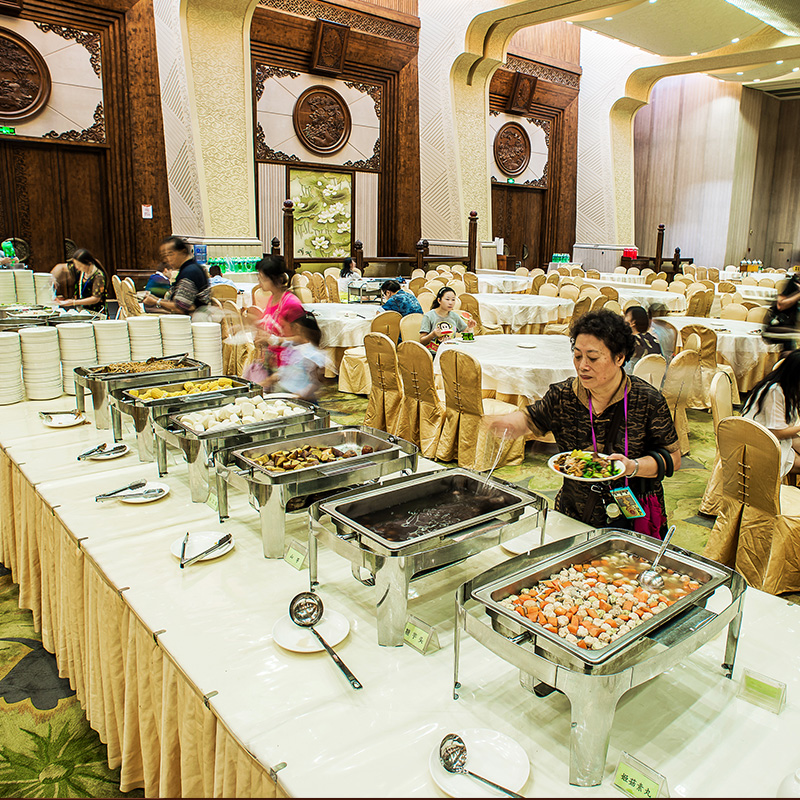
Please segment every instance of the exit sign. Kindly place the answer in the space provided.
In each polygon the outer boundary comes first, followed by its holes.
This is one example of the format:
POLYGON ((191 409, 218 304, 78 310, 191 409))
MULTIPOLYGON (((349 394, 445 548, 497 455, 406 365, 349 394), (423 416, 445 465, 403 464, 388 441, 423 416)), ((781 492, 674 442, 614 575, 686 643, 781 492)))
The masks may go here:
POLYGON ((0 126, 0 134, 7 135, 15 135, 17 130, 13 127, 4 126, 0 126))

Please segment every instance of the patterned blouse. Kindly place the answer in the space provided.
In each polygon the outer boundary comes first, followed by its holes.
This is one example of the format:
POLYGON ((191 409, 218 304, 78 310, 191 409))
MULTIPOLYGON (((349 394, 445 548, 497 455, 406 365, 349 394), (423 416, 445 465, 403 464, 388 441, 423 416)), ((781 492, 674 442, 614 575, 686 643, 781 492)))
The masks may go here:
POLYGON ((75 298, 84 300, 94 296, 99 298, 99 302, 91 305, 83 305, 82 308, 94 312, 100 312, 104 309, 106 298, 106 281, 105 276, 99 268, 87 278, 82 272, 78 272, 75 288, 75 298))
MULTIPOLYGON (((626 376, 604 411, 593 416, 598 452, 609 453, 625 453, 625 421, 623 417, 614 441, 607 443, 606 438, 617 408, 623 402, 625 385, 628 387, 628 457, 632 459, 640 458, 653 449, 664 448, 671 454, 679 449, 677 433, 666 402, 662 394, 644 380, 634 376, 626 376)), ((592 448, 592 436, 589 411, 589 394, 577 377, 556 384, 552 384, 543 399, 527 407, 530 428, 539 435, 553 432, 559 452, 592 448)), ((565 479, 554 504, 557 511, 596 527, 609 525, 604 506, 611 499, 606 490, 600 496, 589 519, 583 519, 593 486, 612 488, 625 485, 623 480, 599 484, 586 483, 565 479)), ((638 498, 651 494, 656 494, 666 519, 662 483, 654 479, 634 478, 629 480, 631 488, 638 498)), ((622 517, 612 522, 615 527, 626 524, 622 517)))

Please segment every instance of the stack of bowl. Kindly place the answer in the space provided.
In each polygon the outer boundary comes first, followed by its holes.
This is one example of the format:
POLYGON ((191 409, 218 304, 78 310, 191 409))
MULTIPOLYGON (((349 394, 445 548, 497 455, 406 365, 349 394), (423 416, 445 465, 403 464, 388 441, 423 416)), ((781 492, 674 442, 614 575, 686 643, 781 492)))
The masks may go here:
POLYGON ((119 362, 128 362, 131 356, 127 320, 101 320, 91 323, 94 327, 98 364, 103 365, 119 362))
POLYGON ((22 358, 19 332, 0 332, 0 406, 20 402, 24 396, 22 376, 22 358))
POLYGON ((36 293, 34 279, 34 273, 30 270, 13 270, 17 302, 26 305, 36 305, 36 293))
POLYGON ((158 315, 145 315, 129 317, 127 321, 130 344, 131 360, 136 361, 144 361, 151 357, 159 357, 163 356, 161 330, 158 315))
POLYGON ((12 270, 0 270, 0 305, 12 304, 16 303, 16 295, 14 275, 12 270))
POLYGON ((49 273, 34 273, 34 282, 36 303, 40 305, 52 305, 55 300, 55 282, 53 276, 49 273))
POLYGON ((186 353, 192 358, 194 350, 192 325, 190 316, 181 314, 160 316, 161 326, 161 336, 164 355, 175 355, 186 353))
POLYGON ((206 364, 210 367, 212 375, 223 375, 222 337, 220 324, 215 322, 199 322, 192 324, 194 347, 194 358, 206 364))
POLYGON ((24 385, 26 394, 29 400, 44 400, 60 397, 62 393, 62 380, 57 327, 37 326, 20 329, 20 334, 24 385))
POLYGON ((56 329, 58 333, 63 379, 63 391, 67 394, 74 395, 76 392, 74 380, 74 368, 81 366, 93 366, 97 364, 94 329, 91 323, 71 323, 58 325, 56 329))

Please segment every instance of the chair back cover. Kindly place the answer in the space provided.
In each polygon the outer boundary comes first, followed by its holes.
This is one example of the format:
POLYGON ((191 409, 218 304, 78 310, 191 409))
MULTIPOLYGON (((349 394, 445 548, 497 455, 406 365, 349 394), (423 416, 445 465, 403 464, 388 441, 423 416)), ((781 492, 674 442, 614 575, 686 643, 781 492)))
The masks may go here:
POLYGON ((401 403, 400 420, 396 431, 397 435, 417 445, 424 457, 435 458, 445 417, 444 406, 435 388, 432 358, 430 352, 417 341, 402 341, 397 350, 397 361, 403 389, 403 398, 401 403))
POLYGON ((365 336, 364 343, 371 380, 371 387, 364 421, 364 425, 395 434, 399 421, 399 414, 402 397, 402 389, 399 376, 395 341, 383 333, 370 333, 365 336))

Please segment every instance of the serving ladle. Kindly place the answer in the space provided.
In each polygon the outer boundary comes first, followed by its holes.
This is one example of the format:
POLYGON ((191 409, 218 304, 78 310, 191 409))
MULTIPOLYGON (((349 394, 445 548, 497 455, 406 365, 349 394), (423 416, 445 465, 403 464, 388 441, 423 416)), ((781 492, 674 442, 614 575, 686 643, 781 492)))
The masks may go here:
POLYGON ((440 762, 446 771, 452 774, 461 774, 470 776, 497 790, 502 792, 511 797, 520 798, 525 796, 508 789, 490 780, 468 770, 465 766, 467 758, 467 747, 462 738, 456 734, 447 734, 440 743, 439 754, 440 762))
POLYGON ((660 560, 667 548, 672 536, 676 530, 676 526, 672 525, 668 530, 660 549, 652 564, 650 569, 644 571, 639 578, 639 582, 643 587, 653 590, 659 590, 663 588, 664 584, 664 579, 659 573, 657 569, 660 560))
POLYGON ((314 627, 322 618, 324 610, 323 602, 319 596, 310 592, 302 592, 291 600, 289 608, 289 615, 292 622, 299 626, 309 628, 346 677, 354 689, 362 689, 362 685, 340 658, 314 627))

